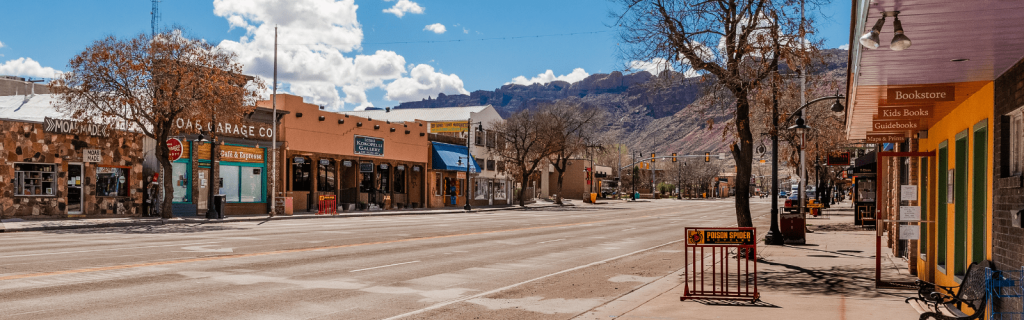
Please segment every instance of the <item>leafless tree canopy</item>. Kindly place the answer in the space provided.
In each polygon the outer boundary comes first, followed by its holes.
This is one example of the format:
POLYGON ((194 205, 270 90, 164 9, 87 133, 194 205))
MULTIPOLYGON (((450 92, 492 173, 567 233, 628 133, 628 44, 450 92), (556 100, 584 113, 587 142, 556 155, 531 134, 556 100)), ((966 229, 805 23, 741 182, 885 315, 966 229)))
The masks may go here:
POLYGON ((595 146, 599 146, 599 129, 606 122, 605 118, 606 114, 603 110, 596 108, 585 108, 580 104, 570 100, 561 100, 558 102, 543 106, 538 110, 540 116, 552 119, 549 123, 551 127, 545 130, 550 133, 546 137, 551 140, 553 151, 547 158, 548 162, 552 164, 557 174, 556 203, 561 203, 563 178, 570 160, 584 157, 588 150, 594 152, 595 146))
MULTIPOLYGON (((158 141, 155 154, 165 172, 170 172, 169 151, 164 142, 172 135, 191 132, 178 132, 173 122, 179 118, 208 123, 215 118, 219 121, 235 121, 251 112, 260 91, 266 88, 263 84, 242 74, 242 66, 237 62, 234 54, 217 48, 201 39, 188 38, 178 29, 151 36, 147 34, 140 34, 132 38, 107 37, 95 42, 68 62, 69 72, 63 74, 51 85, 58 98, 55 107, 69 117, 92 123, 109 125, 143 134, 158 141)), ((172 180, 168 173, 163 177, 164 193, 161 213, 165 218, 171 218, 172 180)))
POLYGON ((510 116, 503 121, 492 123, 491 127, 498 131, 498 139, 495 149, 497 154, 506 163, 505 167, 506 173, 520 182, 521 191, 517 195, 520 206, 525 205, 525 192, 530 180, 545 159, 555 151, 556 139, 550 139, 550 130, 554 127, 553 123, 558 120, 549 116, 545 116, 535 111, 524 110, 510 116))
POLYGON ((676 67, 687 74, 714 78, 717 84, 730 92, 735 106, 735 115, 731 126, 735 127, 735 143, 730 147, 737 164, 736 191, 736 210, 738 226, 752 226, 749 204, 751 165, 753 158, 753 136, 751 128, 751 91, 762 85, 764 80, 778 71, 780 60, 803 65, 807 48, 813 44, 805 40, 813 21, 804 18, 802 11, 805 1, 779 0, 620 0, 622 11, 617 22, 623 42, 622 55, 628 59, 660 63, 667 67, 676 67))

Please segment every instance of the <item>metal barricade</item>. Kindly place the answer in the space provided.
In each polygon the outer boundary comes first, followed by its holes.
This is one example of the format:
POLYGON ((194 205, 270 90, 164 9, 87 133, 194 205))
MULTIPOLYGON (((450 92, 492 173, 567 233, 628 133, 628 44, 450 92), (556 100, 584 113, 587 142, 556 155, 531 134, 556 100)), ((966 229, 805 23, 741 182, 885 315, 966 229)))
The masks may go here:
POLYGON ((318 201, 318 210, 316 215, 337 215, 337 203, 335 195, 320 195, 318 201))
POLYGON ((696 299, 729 300, 747 300, 753 302, 760 300, 757 288, 756 229, 751 227, 740 228, 686 228, 685 258, 684 291, 681 301, 696 299))

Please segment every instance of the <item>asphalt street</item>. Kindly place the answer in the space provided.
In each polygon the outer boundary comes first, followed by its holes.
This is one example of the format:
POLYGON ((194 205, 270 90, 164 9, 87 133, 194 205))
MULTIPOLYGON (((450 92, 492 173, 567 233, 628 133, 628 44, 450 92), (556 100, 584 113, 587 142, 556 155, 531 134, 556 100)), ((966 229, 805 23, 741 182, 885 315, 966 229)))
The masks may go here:
MULTIPOLYGON (((736 225, 732 199, 715 200, 662 200, 529 210, 513 210, 477 213, 319 219, 64 230, 0 234, 0 319, 517 319, 568 319, 606 303, 683 267, 683 227, 716 227, 736 225)), ((769 199, 752 198, 752 209, 759 232, 767 229, 769 199)))

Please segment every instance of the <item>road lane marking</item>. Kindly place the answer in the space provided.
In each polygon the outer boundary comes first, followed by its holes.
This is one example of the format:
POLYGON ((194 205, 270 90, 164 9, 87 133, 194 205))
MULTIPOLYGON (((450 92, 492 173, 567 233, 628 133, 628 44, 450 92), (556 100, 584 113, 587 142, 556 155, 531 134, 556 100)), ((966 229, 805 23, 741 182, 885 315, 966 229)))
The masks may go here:
POLYGON ((411 262, 406 262, 393 264, 389 265, 373 267, 361 269, 354 270, 348 271, 351 272, 356 272, 370 270, 388 267, 402 265, 421 262, 419 261, 409 261, 411 262))
POLYGON ((548 241, 539 242, 536 244, 542 244, 547 243, 560 241, 565 240, 567 240, 563 238, 563 239, 550 240, 548 241))
POLYGON ((633 227, 635 228, 630 228, 622 230, 620 231, 627 231, 636 229, 638 228, 633 227))
MULTIPOLYGON (((163 245, 145 246, 139 247, 117 248, 86 250, 76 251, 56 252, 42 253, 30 254, 16 255, 0 256, 0 258, 27 257, 31 256, 54 255, 61 254, 84 253, 106 251, 122 250, 137 249, 150 248, 163 247, 176 246, 180 246, 183 244, 171 244, 169 245, 163 245)), ((184 244, 186 246, 190 245, 194 245, 215 244, 220 242, 203 242, 201 243, 184 244)))
POLYGON ((520 228, 477 232, 425 237, 390 240, 343 245, 291 249, 244 254, 222 255, 196 258, 150 262, 122 265, 118 265, 36 273, 12 275, 0 277, 0 281, 12 280, 47 276, 73 274, 126 269, 197 262, 213 261, 240 258, 265 256, 292 253, 306 252, 374 245, 388 244, 469 236, 544 229, 555 228, 562 228, 598 222, 606 222, 641 219, 659 216, 660 215, 647 215, 643 216, 595 221, 590 221, 557 225, 526 227, 520 228))

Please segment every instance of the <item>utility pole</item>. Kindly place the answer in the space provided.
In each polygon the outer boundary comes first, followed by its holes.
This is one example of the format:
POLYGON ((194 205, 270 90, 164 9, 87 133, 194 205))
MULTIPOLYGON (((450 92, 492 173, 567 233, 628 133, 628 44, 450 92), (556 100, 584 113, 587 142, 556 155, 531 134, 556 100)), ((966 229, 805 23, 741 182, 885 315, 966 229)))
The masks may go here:
POLYGON ((273 218, 276 214, 276 195, 277 171, 277 137, 276 133, 278 129, 278 123, 276 102, 277 80, 277 48, 278 44, 277 25, 275 28, 273 78, 272 109, 272 158, 271 171, 272 179, 270 195, 271 207, 269 211, 269 216, 273 218))

